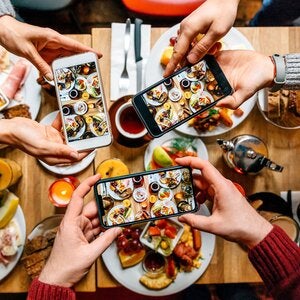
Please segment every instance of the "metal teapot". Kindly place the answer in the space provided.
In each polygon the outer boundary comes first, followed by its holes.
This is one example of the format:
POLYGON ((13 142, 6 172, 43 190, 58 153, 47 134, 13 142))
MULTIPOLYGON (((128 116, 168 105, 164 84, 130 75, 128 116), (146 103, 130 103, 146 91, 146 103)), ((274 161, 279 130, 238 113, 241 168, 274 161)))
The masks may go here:
POLYGON ((217 139, 217 142, 223 150, 223 156, 228 166, 234 169, 239 173, 244 174, 250 173, 255 174, 262 170, 265 167, 273 171, 282 172, 283 167, 273 162, 268 158, 268 152, 267 148, 265 144, 262 140, 255 136, 251 135, 240 135, 230 140, 217 139))

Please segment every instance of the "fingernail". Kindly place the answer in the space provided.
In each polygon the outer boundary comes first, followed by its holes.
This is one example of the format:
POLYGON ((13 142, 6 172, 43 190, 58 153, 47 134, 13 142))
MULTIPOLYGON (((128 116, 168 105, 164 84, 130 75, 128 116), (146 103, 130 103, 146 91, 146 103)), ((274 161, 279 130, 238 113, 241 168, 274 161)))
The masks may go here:
POLYGON ((199 60, 199 56, 194 53, 190 53, 187 57, 188 61, 191 63, 195 63, 199 60))
POLYGON ((48 74, 44 74, 46 75, 44 76, 47 80, 52 81, 53 80, 53 76, 52 73, 46 73, 48 74))
POLYGON ((79 159, 79 154, 76 152, 71 152, 70 154, 70 158, 71 157, 77 160, 79 159))

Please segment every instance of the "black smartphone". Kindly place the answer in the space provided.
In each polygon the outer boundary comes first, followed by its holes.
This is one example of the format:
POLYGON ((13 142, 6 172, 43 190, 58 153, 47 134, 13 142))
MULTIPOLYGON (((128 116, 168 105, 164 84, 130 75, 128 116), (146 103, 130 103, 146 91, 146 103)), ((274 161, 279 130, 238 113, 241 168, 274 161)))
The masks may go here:
POLYGON ((95 184, 94 189, 95 196, 98 207, 99 217, 102 225, 107 228, 115 226, 125 226, 157 219, 177 216, 185 213, 197 211, 197 205, 192 180, 192 174, 191 169, 187 167, 176 166, 170 168, 160 169, 153 171, 149 171, 122 176, 100 180, 95 184))
POLYGON ((203 60, 191 66, 187 66, 155 84, 135 95, 132 102, 139 116, 150 134, 154 137, 158 137, 171 130, 204 111, 214 106, 216 102, 228 95, 232 94, 233 90, 217 62, 214 57, 210 55, 206 55, 203 60))

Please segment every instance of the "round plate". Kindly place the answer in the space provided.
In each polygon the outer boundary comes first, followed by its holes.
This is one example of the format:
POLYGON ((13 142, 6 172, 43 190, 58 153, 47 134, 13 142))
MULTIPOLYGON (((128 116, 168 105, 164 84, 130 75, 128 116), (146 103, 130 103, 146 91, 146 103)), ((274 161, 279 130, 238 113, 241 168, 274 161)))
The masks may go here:
MULTIPOLYGON (((94 159, 96 155, 96 150, 90 153, 90 154, 80 161, 72 164, 70 165, 57 165, 51 166, 40 160, 38 160, 41 164, 43 167, 52 172, 59 175, 72 175, 80 172, 86 168, 91 164, 94 159)), ((52 124, 52 123, 56 117, 59 112, 60 111, 54 111, 44 117, 40 122, 41 124, 48 125, 52 124)))
MULTIPOLYGON (((66 93, 72 89, 74 87, 75 83, 75 78, 74 74, 70 68, 63 68, 56 71, 56 72, 60 71, 60 74, 70 74, 71 80, 68 87, 65 87, 60 90, 61 95, 62 94, 66 93)), ((66 80, 66 78, 65 77, 61 77, 61 81, 59 77, 60 76, 55 76, 57 77, 57 81, 58 85, 63 84, 65 84, 66 80)))
MULTIPOLYGON (((160 63, 160 59, 163 51, 169 44, 169 39, 173 36, 177 36, 177 31, 179 28, 179 23, 165 32, 157 41, 152 49, 148 58, 147 64, 145 68, 145 82, 146 86, 150 86, 163 78, 164 69, 160 63)), ((205 132, 200 132, 196 131, 193 127, 189 127, 187 123, 184 124, 176 128, 176 130, 184 134, 197 137, 205 137, 216 136, 224 133, 229 131, 239 125, 243 121, 244 121, 254 107, 257 98, 255 94, 254 96, 250 98, 240 106, 244 113, 241 117, 232 116, 233 123, 232 127, 227 127, 221 124, 213 130, 205 132)), ((253 50, 253 47, 244 35, 234 28, 231 28, 229 32, 222 38, 222 45, 223 49, 246 49, 253 50)))
POLYGON ((98 76, 97 72, 95 72, 91 74, 87 77, 87 91, 91 96, 95 98, 99 98, 101 96, 101 92, 99 78, 98 79, 98 83, 96 87, 94 86, 93 85, 93 79, 98 76))
POLYGON ((171 189, 167 188, 161 188, 158 193, 158 196, 159 200, 164 201, 171 200, 173 197, 173 193, 171 189), (167 191, 168 195, 167 198, 164 193, 166 193, 167 191))
POLYGON ((133 194, 134 195, 132 195, 135 201, 140 203, 144 201, 148 198, 148 193, 145 188, 141 187, 134 189, 133 194))
POLYGON ((13 218, 19 226, 22 241, 22 245, 18 247, 18 249, 17 253, 10 262, 7 266, 4 266, 1 262, 0 265, 0 280, 1 280, 7 276, 14 268, 18 262, 21 256, 23 251, 26 238, 26 225, 24 215, 20 206, 19 204, 15 214, 13 218))
MULTIPOLYGON (((115 200, 123 200, 127 198, 129 197, 122 197, 118 194, 114 192, 114 191, 110 189, 110 183, 107 183, 107 190, 109 195, 115 200)), ((131 178, 130 178, 122 180, 124 182, 125 180, 127 181, 126 186, 126 188, 131 188, 132 192, 133 190, 133 182, 131 178)))
POLYGON ((71 120, 69 121, 73 122, 75 117, 80 118, 83 123, 83 125, 75 135, 75 136, 70 137, 68 136, 69 141, 77 140, 78 139, 85 133, 86 129, 86 125, 85 121, 83 117, 79 115, 73 114, 74 115, 69 115, 62 117, 65 118, 65 123, 67 123, 66 119, 71 120))
POLYGON ((189 105, 192 112, 194 113, 198 111, 199 111, 199 109, 195 109, 194 106, 191 105, 192 101, 194 101, 194 97, 196 98, 195 100, 199 103, 200 101, 200 106, 204 106, 209 104, 213 102, 214 100, 212 96, 209 92, 203 91, 202 92, 198 92, 194 94, 193 93, 189 102, 189 105), (199 100, 204 99, 206 102, 206 98, 209 99, 210 102, 208 103, 203 103, 202 101, 199 100), (204 104, 204 105, 201 104, 201 102, 204 104))
POLYGON ((35 226, 31 232, 27 237, 27 239, 31 240, 37 236, 45 234, 47 231, 52 229, 60 225, 61 221, 62 220, 64 215, 62 214, 58 214, 46 218, 44 219, 35 226))
POLYGON ((170 171, 166 171, 165 174, 164 178, 161 177, 159 173, 158 176, 158 181, 160 186, 164 188, 168 188, 173 189, 177 187, 180 184, 182 176, 181 171, 182 170, 172 170, 170 171), (166 178, 170 178, 174 179, 174 181, 171 185, 168 183, 161 182, 166 178))
MULTIPOLYGON (((158 207, 162 207, 161 208, 165 207, 172 208, 174 212, 166 214, 161 214, 161 216, 165 216, 178 213, 178 210, 176 204, 174 202, 167 200, 163 200, 165 201, 156 201, 154 205, 151 208, 150 213, 152 218, 155 218, 156 216, 153 211, 158 207)), ((161 209, 160 210, 161 212, 161 209)))
MULTIPOLYGON (((147 147, 144 156, 144 167, 146 171, 152 159, 153 151, 157 146, 161 146, 168 145, 173 139, 178 138, 186 138, 186 136, 177 133, 173 131, 171 131, 158 138, 152 140, 147 147)), ((208 160, 208 154, 207 149, 205 145, 200 138, 194 138, 192 143, 193 145, 196 149, 197 156, 203 159, 208 160)))
MULTIPOLYGON (((148 296, 164 296, 177 293, 185 289, 193 283, 204 273, 208 266, 213 255, 215 244, 215 235, 210 234, 205 232, 201 232, 202 242, 201 252, 203 256, 202 264, 199 269, 195 269, 191 272, 187 273, 179 272, 173 283, 170 284, 167 288, 157 291, 148 289, 139 282, 139 278, 144 274, 142 263, 130 268, 123 269, 118 258, 116 242, 112 243, 110 247, 102 254, 103 261, 107 268, 115 279, 123 286, 137 293, 148 296)), ((208 208, 203 203, 200 208, 197 214, 208 216, 210 215, 208 208)))
MULTIPOLYGON (((112 207, 108 213, 107 216, 107 222, 108 226, 114 225, 113 224, 109 217, 112 212, 113 212, 117 209, 123 208, 125 209, 124 205, 117 205, 113 207, 112 207)), ((131 209, 131 212, 129 216, 126 219, 124 218, 125 223, 126 222, 130 222, 134 221, 133 209, 132 211, 131 209)))
MULTIPOLYGON (((41 102, 41 96, 40 92, 42 87, 35 81, 39 76, 37 69, 31 64, 31 68, 23 85, 20 90, 21 96, 21 101, 12 100, 8 107, 8 108, 19 104, 25 104, 29 106, 29 110, 32 118, 34 121, 37 117, 40 108, 41 102)), ((10 53, 10 63, 11 65, 8 70, 0 73, 0 85, 3 83, 12 67, 16 63, 20 57, 10 53)))
MULTIPOLYGON (((154 106, 160 106, 165 102, 167 101, 167 97, 165 97, 165 100, 161 102, 154 100, 150 98, 149 98, 147 94, 145 94, 146 101, 151 105, 154 106)), ((156 87, 153 89, 151 90, 158 91, 159 89, 160 96, 163 92, 164 93, 168 94, 168 91, 164 84, 159 85, 161 86, 156 87)))

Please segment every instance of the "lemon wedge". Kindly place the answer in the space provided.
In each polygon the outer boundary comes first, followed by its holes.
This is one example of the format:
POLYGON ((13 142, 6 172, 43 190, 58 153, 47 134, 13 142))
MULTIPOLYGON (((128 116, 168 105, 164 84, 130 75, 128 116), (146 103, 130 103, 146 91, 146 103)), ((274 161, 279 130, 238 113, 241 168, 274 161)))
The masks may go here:
POLYGON ((7 190, 5 190, 0 196, 0 228, 2 228, 6 226, 14 216, 18 206, 19 202, 19 198, 15 195, 7 190))

